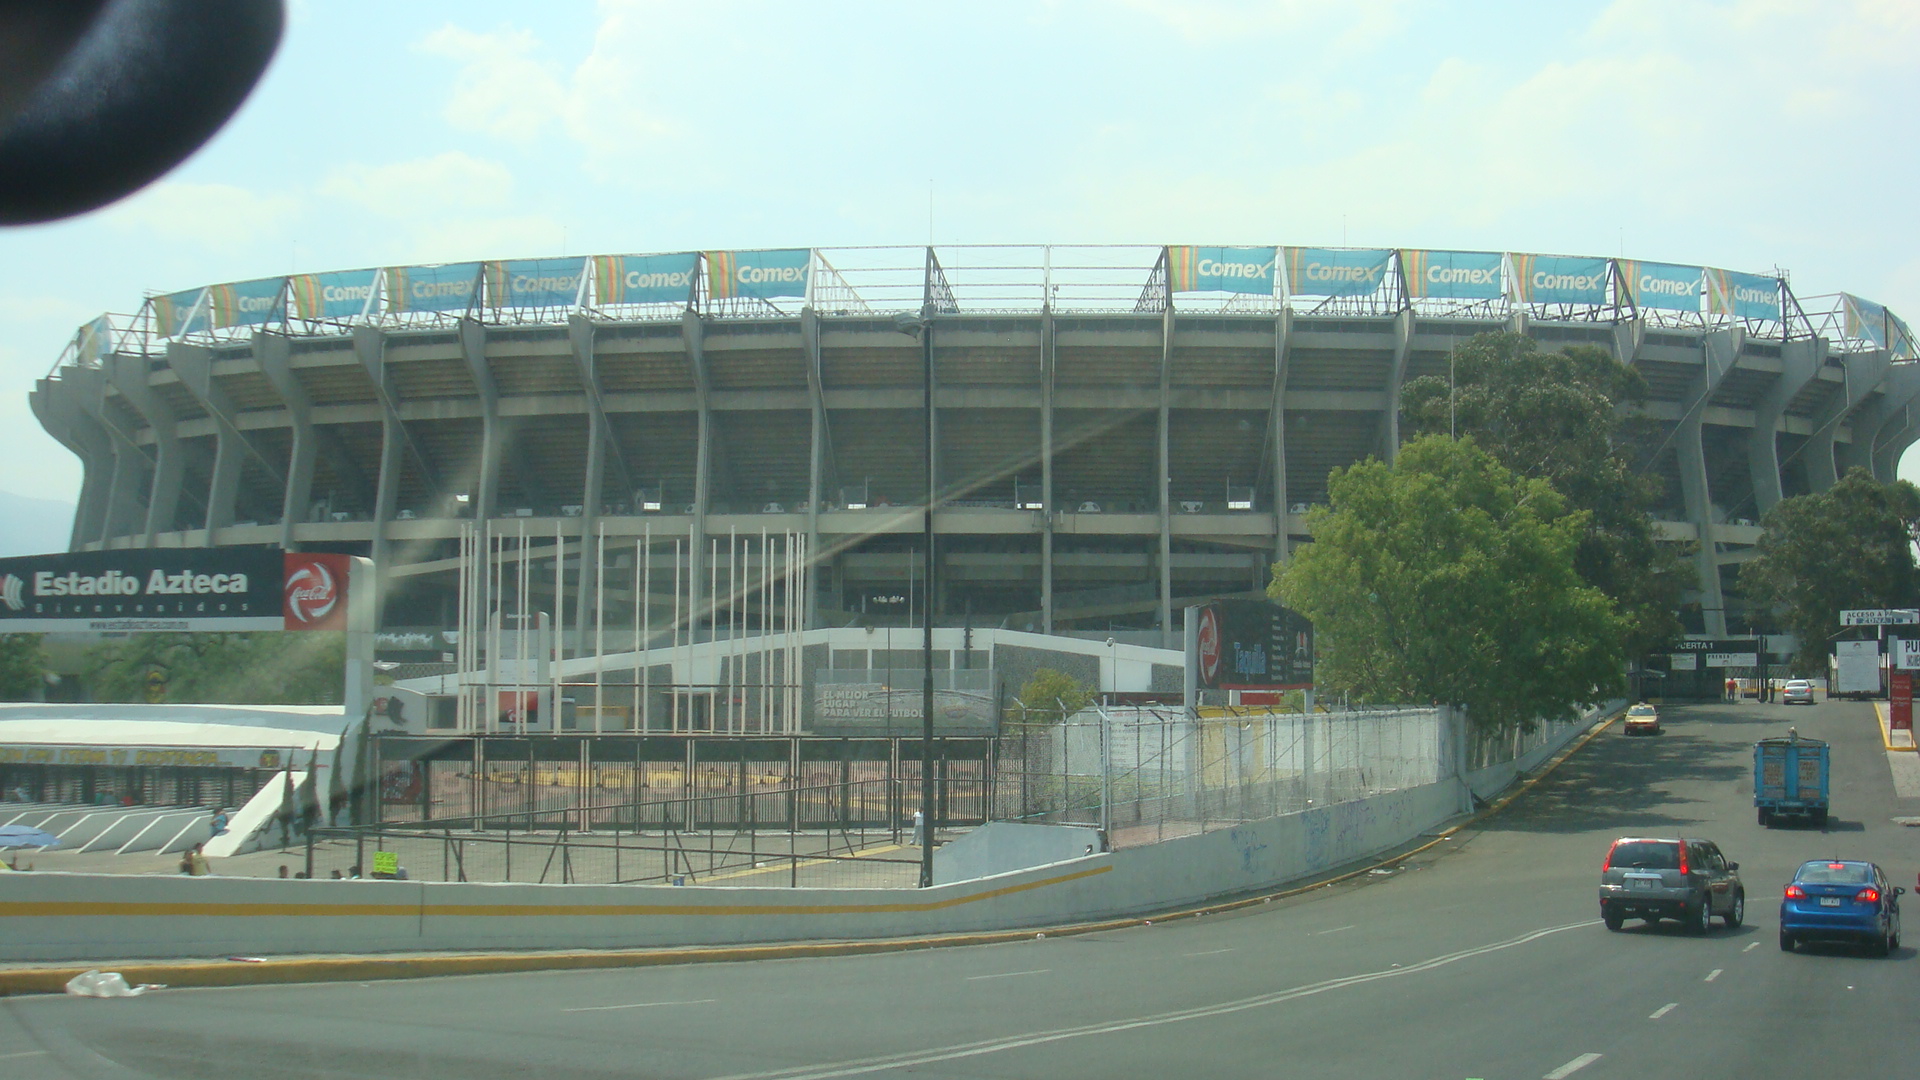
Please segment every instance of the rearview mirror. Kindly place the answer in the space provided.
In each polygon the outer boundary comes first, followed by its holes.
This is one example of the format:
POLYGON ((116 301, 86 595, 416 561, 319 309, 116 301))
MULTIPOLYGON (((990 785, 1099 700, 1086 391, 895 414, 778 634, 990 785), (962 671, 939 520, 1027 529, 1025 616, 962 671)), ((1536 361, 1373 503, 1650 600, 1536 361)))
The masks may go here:
POLYGON ((1738 872, 1740 864, 1737 862, 1728 862, 1727 867, 1730 872, 1738 872))

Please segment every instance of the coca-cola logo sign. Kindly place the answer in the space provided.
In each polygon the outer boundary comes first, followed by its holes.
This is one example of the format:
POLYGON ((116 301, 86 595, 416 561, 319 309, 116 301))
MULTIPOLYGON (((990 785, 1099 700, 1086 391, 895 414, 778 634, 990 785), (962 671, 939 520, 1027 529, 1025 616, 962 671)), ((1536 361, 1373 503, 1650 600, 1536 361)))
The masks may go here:
POLYGON ((1217 613, 1212 606, 1201 608, 1198 633, 1198 648, 1201 679, 1210 684, 1216 680, 1221 657, 1221 632, 1217 613))
POLYGON ((286 553, 283 601, 283 617, 286 630, 335 630, 344 628, 350 563, 345 555, 286 553))

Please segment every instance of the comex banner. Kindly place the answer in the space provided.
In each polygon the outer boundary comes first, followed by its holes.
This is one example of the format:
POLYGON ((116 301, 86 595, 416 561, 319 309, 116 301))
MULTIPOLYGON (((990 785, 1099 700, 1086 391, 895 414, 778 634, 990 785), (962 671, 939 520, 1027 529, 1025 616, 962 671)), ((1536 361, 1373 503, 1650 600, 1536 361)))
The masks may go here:
POLYGON ((1703 267, 1622 260, 1620 266, 1629 301, 1636 307, 1699 313, 1703 274, 1703 267))
POLYGON ((1779 278, 1709 268, 1706 273, 1709 284, 1710 309, 1716 314, 1777 322, 1782 321, 1781 284, 1779 278))
POLYGON ((1277 260, 1277 247, 1241 248, 1170 246, 1165 249, 1170 290, 1177 293, 1212 291, 1271 296, 1274 292, 1274 271, 1277 260))
POLYGON ((1413 298, 1498 299, 1504 295, 1501 270, 1504 256, 1497 252, 1405 250, 1401 252, 1401 262, 1408 296, 1413 298))
POLYGON ((696 252, 671 254, 595 256, 594 260, 596 299, 600 305, 665 303, 686 304, 692 300, 694 276, 699 257, 696 252))
POLYGON ((375 291, 376 269, 364 269, 314 274, 295 275, 287 280, 295 318, 304 320, 343 319, 361 315, 368 311, 375 291))
POLYGON ((1288 247, 1286 251, 1287 288, 1290 295, 1337 296, 1367 296, 1376 292, 1386 277, 1392 252, 1384 249, 1329 249, 1288 247))
POLYGON ((1511 256, 1514 268, 1514 294, 1520 302, 1544 304, 1603 305, 1607 303, 1611 260, 1599 258, 1525 254, 1516 253, 1511 256))
POLYGON ((343 555, 285 553, 276 548, 237 547, 220 549, 130 550, 67 553, 0 559, 0 632, 97 631, 173 631, 344 630, 352 559, 343 555))
POLYGON ((488 304, 494 308, 510 307, 519 308, 573 307, 582 299, 580 291, 587 260, 574 258, 491 261, 485 264, 488 304))
POLYGON ((748 251, 710 251, 705 253, 709 283, 709 294, 713 299, 749 298, 806 297, 812 258, 810 248, 748 251))
POLYGON ((282 300, 286 279, 277 277, 211 286, 207 290, 207 304, 212 326, 218 328, 246 325, 259 325, 277 320, 283 310, 282 300))
POLYGON ((481 268, 479 263, 450 264, 391 268, 386 270, 385 295, 388 310, 393 312, 467 310, 472 308, 481 268))

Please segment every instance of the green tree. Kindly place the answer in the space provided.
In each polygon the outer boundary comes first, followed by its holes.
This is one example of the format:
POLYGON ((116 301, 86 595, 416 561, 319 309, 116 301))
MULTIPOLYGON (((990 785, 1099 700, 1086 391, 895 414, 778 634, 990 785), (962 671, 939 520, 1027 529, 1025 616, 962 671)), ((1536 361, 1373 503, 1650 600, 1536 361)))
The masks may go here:
POLYGON ((1910 607, 1920 600, 1920 570, 1916 569, 1913 546, 1920 533, 1920 489, 1905 481, 1882 483, 1857 466, 1826 491, 1783 499, 1765 514, 1754 557, 1742 567, 1739 582, 1755 601, 1773 607, 1785 628, 1798 638, 1799 650, 1793 666, 1801 674, 1824 670, 1830 641, 1840 632, 1839 611, 1852 608, 1910 607))
POLYGON ((46 664, 39 634, 0 634, 0 701, 21 701, 33 699, 43 684, 46 664))
POLYGON ((1690 577, 1681 546, 1656 540, 1652 512, 1663 492, 1660 479, 1635 470, 1633 456, 1651 430, 1631 409, 1645 396, 1642 376, 1597 347, 1580 345, 1548 353, 1523 334, 1491 333, 1475 336, 1453 352, 1451 378, 1435 375, 1409 381, 1402 393, 1402 410, 1412 434, 1467 434, 1504 466, 1523 477, 1546 480, 1565 498, 1569 508, 1587 515, 1573 559, 1582 580, 1606 593, 1624 619, 1628 654, 1635 657, 1662 650, 1682 632, 1675 611, 1690 577))
POLYGON ((241 704, 338 704, 344 699, 344 635, 336 632, 261 632, 257 633, 149 633, 103 643, 90 651, 85 672, 89 692, 95 701, 148 702, 151 673, 159 672, 160 701, 241 704))
POLYGON ((1009 710, 1009 719, 1017 723, 1040 725, 1055 723, 1073 715, 1093 701, 1092 689, 1071 676, 1057 670, 1043 667, 1036 670, 1016 695, 1017 704, 1009 710))
POLYGON ((1573 560, 1587 522, 1544 480, 1518 477, 1470 440, 1432 434, 1405 444, 1393 466, 1369 459, 1329 475, 1330 506, 1316 509, 1307 519, 1315 539, 1275 572, 1269 595, 1313 620, 1321 653, 1316 676, 1330 690, 1349 692, 1365 700, 1433 702, 1465 707, 1469 719, 1482 731, 1523 729, 1620 692, 1624 659, 1622 621, 1605 595, 1580 579, 1573 560))

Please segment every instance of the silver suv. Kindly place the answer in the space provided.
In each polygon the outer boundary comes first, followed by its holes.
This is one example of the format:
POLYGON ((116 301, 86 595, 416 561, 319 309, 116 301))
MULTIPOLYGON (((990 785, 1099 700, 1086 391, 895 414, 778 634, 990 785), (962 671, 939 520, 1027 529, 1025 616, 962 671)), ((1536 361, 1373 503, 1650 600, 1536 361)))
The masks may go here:
POLYGON ((1619 931, 1625 919, 1636 916, 1652 924, 1663 918, 1678 919, 1689 933, 1707 934, 1712 916, 1721 916, 1729 928, 1739 926, 1744 918, 1744 887, 1738 875, 1738 863, 1728 862, 1713 842, 1695 839, 1625 837, 1613 841, 1603 867, 1599 895, 1601 918, 1609 930, 1619 931))

